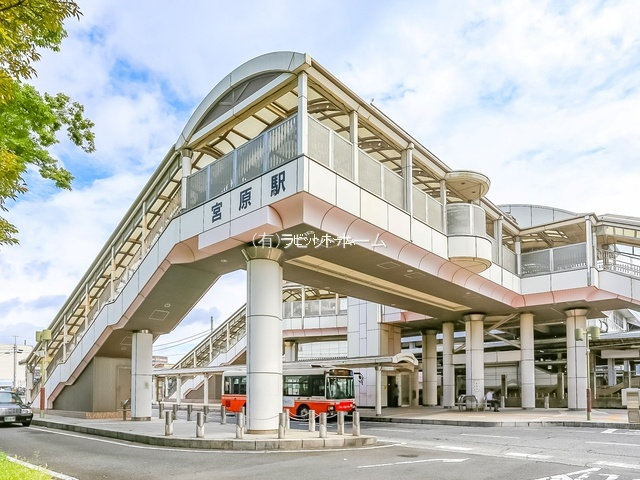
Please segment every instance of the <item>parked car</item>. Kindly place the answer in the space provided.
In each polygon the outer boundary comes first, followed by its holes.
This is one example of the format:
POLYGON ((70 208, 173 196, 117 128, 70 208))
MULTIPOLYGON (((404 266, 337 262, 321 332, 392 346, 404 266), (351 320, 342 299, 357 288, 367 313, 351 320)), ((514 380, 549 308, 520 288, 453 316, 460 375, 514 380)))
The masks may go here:
POLYGON ((33 417, 33 413, 31 409, 28 405, 24 404, 21 398, 17 394, 10 391, 0 391, 0 424, 13 423, 22 423, 23 426, 30 426, 33 417))

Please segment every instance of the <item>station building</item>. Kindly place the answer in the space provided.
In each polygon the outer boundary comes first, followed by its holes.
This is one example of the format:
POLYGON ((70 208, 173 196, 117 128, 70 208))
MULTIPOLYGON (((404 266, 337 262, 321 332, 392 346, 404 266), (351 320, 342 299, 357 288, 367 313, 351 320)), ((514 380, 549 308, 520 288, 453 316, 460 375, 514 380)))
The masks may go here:
POLYGON ((453 170, 411 134, 411 126, 401 126, 356 94, 306 53, 274 52, 250 60, 221 79, 198 106, 174 144, 54 319, 27 362, 28 372, 34 373, 44 351, 46 370, 31 392, 32 399, 49 408, 90 412, 114 411, 130 397, 133 418, 149 419, 154 392, 152 353, 154 339, 172 330, 222 275, 240 269, 247 269, 247 306, 191 354, 194 366, 245 362, 248 375, 248 423, 253 432, 272 430, 282 407, 282 363, 295 358, 297 346, 319 340, 346 341, 346 357, 365 372, 358 399, 359 405, 380 407, 389 403, 381 391, 400 383, 402 404, 454 406, 459 393, 482 398, 488 388, 499 389, 513 406, 533 409, 544 395, 571 409, 586 409, 588 383, 598 398, 619 396, 620 389, 637 385, 640 341, 636 311, 640 298, 640 219, 532 205, 496 205, 487 197, 491 181, 472 164, 468 170, 453 170), (300 299, 283 287, 283 280, 300 285, 300 299), (421 362, 400 362, 404 348, 421 362))

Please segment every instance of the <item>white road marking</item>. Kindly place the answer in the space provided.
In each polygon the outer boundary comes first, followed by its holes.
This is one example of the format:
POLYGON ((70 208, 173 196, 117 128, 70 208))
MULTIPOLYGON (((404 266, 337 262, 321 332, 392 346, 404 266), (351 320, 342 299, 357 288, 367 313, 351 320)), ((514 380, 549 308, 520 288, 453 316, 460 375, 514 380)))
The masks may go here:
POLYGON ((410 461, 404 461, 388 463, 377 464, 365 465, 357 466, 357 468, 374 468, 379 467, 392 466, 412 464, 432 462, 453 463, 459 463, 467 461, 468 459, 446 459, 426 459, 410 461))
POLYGON ((623 435, 640 436, 640 431, 636 430, 625 430, 611 429, 607 429, 603 431, 600 433, 605 434, 623 435))
POLYGON ((589 469, 572 472, 567 473, 563 474, 554 475, 550 477, 543 477, 535 480, 573 480, 569 477, 575 475, 587 474, 587 475, 579 478, 588 478, 588 474, 594 472, 600 471, 602 469, 593 467, 595 468, 589 468, 589 469))
POLYGON ((514 436, 507 436, 493 435, 473 434, 462 433, 461 436, 477 437, 488 438, 498 438, 513 439, 517 439, 520 437, 514 436))
MULTIPOLYGON (((108 440, 91 436, 86 436, 30 426, 29 429, 41 431, 47 433, 72 437, 84 440, 88 440, 121 446, 127 448, 133 448, 150 450, 197 453, 239 454, 246 453, 268 454, 269 453, 298 453, 321 452, 326 452, 328 449, 280 450, 261 450, 257 451, 245 450, 235 450, 201 449, 189 449, 177 447, 156 447, 108 440)), ((386 445, 379 445, 367 447, 341 448, 332 448, 331 451, 348 451, 377 449, 404 446, 404 443, 394 443, 386 445)))
POLYGON ((470 451, 474 448, 455 446, 443 445, 439 445, 434 448, 449 450, 460 451, 470 451))
POLYGON ((505 456, 517 457, 522 458, 538 460, 553 458, 551 457, 553 456, 536 454, 531 454, 516 452, 507 452, 509 453, 505 453, 505 456))
POLYGON ((38 471, 59 480, 78 480, 77 478, 73 477, 50 470, 43 467, 26 462, 10 456, 6 456, 6 459, 12 462, 20 465, 26 468, 38 471))
POLYGON ((640 447, 640 444, 621 443, 613 442, 586 442, 584 443, 591 444, 599 444, 606 445, 625 446, 640 447))
POLYGON ((598 461, 594 463, 597 465, 603 465, 612 467, 616 467, 629 469, 640 470, 640 464, 630 464, 615 462, 598 461))
POLYGON ((370 431, 374 431, 393 432, 397 432, 404 433, 413 431, 415 430, 409 429, 404 429, 384 428, 367 428, 366 430, 370 431))

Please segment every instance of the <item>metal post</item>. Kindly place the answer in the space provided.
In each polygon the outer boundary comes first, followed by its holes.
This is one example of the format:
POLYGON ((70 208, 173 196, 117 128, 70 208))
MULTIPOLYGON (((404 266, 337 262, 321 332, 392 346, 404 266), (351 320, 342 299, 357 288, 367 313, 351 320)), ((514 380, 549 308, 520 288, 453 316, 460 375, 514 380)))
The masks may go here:
POLYGON ((173 404, 172 409, 173 419, 175 420, 177 417, 178 406, 177 404, 173 404))
POLYGON ((202 412, 197 412, 196 425, 196 437, 199 438, 204 438, 204 413, 202 412))
POLYGON ((354 411, 352 414, 353 421, 352 430, 352 435, 355 436, 360 436, 360 416, 358 411, 354 411))
POLYGON ((207 420, 209 412, 209 406, 207 405, 205 405, 203 406, 204 422, 207 423, 207 420))
POLYGON ((286 419, 285 419, 288 414, 289 413, 284 412, 280 412, 279 415, 278 435, 278 439, 284 439, 285 437, 286 423, 286 419))
POLYGON ((343 411, 338 411, 337 414, 337 434, 340 435, 344 435, 344 424, 345 412, 343 411))
POLYGON ((290 414, 288 410, 285 410, 286 415, 285 416, 285 428, 286 430, 290 430, 290 414))
POLYGON ((173 435, 173 419, 172 412, 168 411, 165 411, 165 436, 169 436, 173 435))
POLYGON ((243 439, 244 431, 244 424, 245 422, 244 417, 244 413, 239 412, 236 416, 236 439, 243 439))
POLYGON ((192 409, 192 405, 188 404, 190 405, 187 405, 187 421, 190 421, 191 419, 192 409))
POLYGON ((326 438, 327 436, 327 414, 324 412, 320 414, 319 433, 319 437, 322 438, 326 438))
POLYGON ((505 407, 506 400, 504 395, 503 394, 500 398, 500 403, 501 407, 500 408, 504 409, 505 407))
POLYGON ((220 413, 221 411, 221 418, 220 423, 222 424, 226 424, 226 409, 224 405, 221 407, 220 413))
POLYGON ((585 330, 586 352, 586 367, 587 371, 586 380, 586 384, 587 406, 586 404, 587 412, 587 421, 591 420, 591 407, 592 407, 590 383, 590 360, 589 335, 589 330, 585 330))
POLYGON ((308 417, 308 428, 310 432, 316 431, 315 430, 315 411, 313 410, 309 410, 308 417))

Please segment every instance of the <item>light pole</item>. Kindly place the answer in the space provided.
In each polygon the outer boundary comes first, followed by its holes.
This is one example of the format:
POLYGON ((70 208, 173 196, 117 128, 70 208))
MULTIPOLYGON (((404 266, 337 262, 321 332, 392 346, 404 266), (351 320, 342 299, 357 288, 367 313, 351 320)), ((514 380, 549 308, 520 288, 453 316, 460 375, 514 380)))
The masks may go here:
POLYGON ((41 376, 40 383, 41 381, 40 396, 40 417, 44 418, 46 409, 45 388, 46 383, 47 379, 46 361, 47 355, 47 347, 48 343, 51 339, 51 330, 46 329, 44 330, 36 332, 36 341, 41 343, 43 348, 41 352, 42 356, 41 371, 41 376))
MULTIPOLYGON (((600 338, 600 331, 599 327, 593 326, 585 329, 581 328, 577 328, 575 331, 575 337, 576 341, 586 340, 586 385, 587 405, 586 409, 587 413, 587 421, 591 420, 592 398, 590 384, 590 359, 589 336, 592 340, 596 340, 600 338)), ((597 388, 595 384, 593 388, 597 388)))

